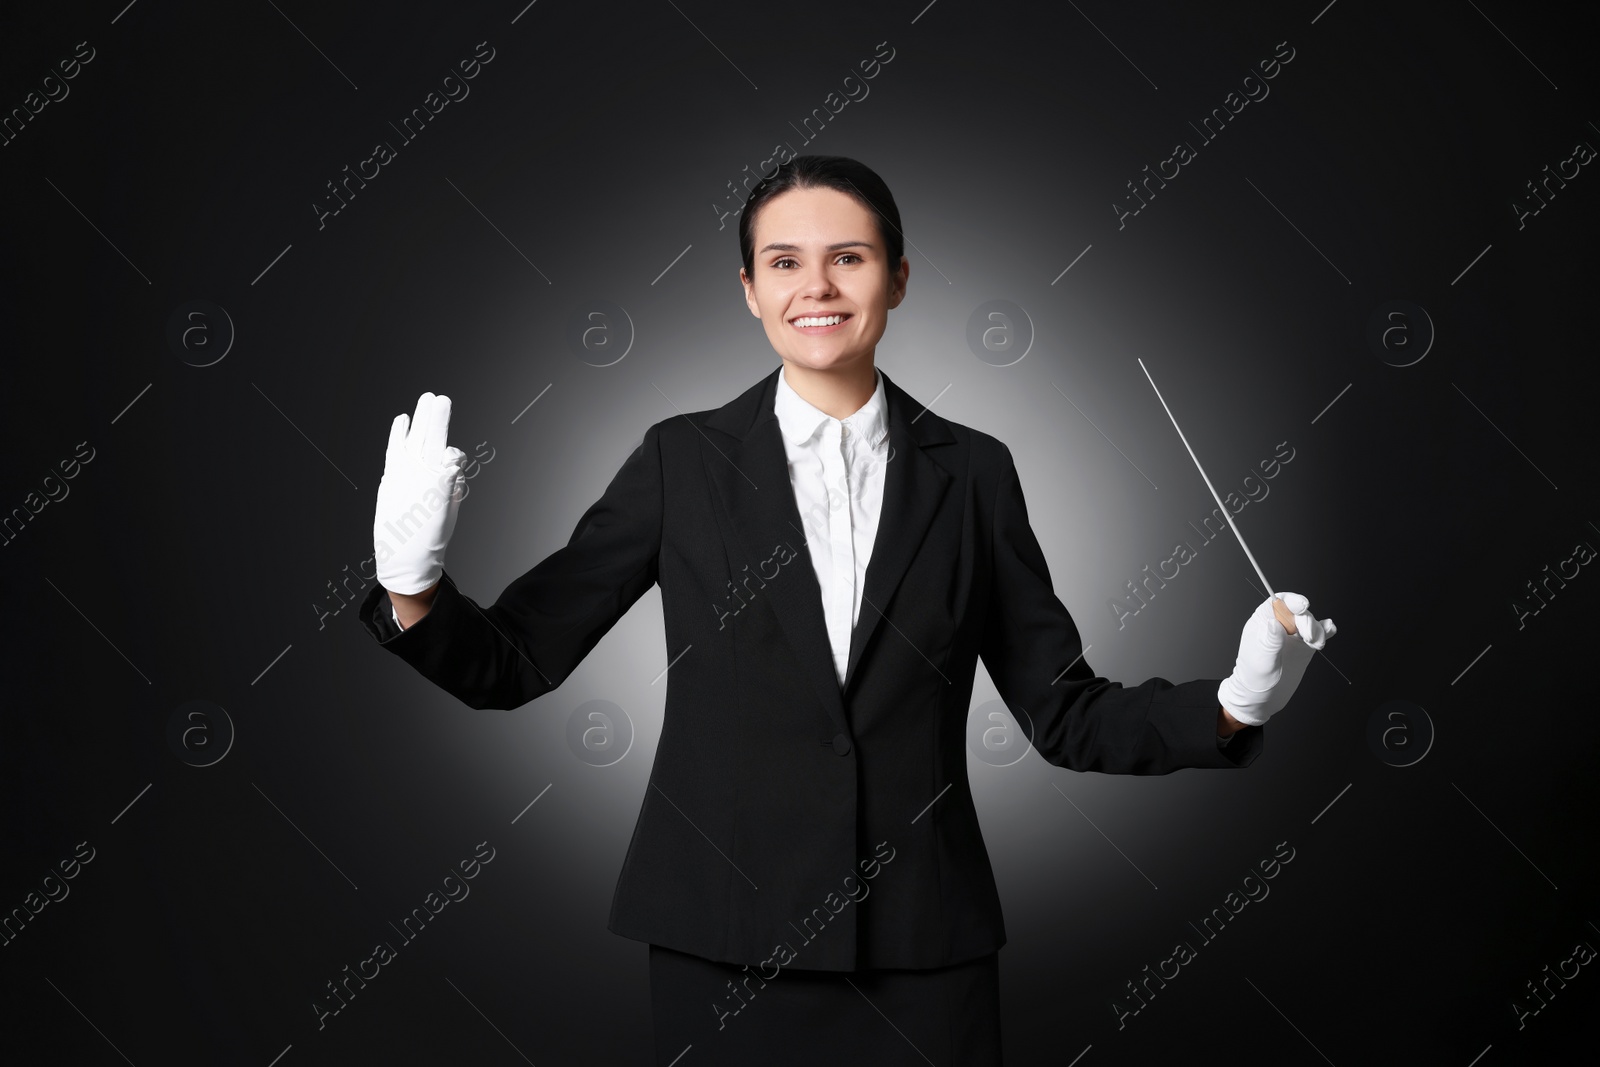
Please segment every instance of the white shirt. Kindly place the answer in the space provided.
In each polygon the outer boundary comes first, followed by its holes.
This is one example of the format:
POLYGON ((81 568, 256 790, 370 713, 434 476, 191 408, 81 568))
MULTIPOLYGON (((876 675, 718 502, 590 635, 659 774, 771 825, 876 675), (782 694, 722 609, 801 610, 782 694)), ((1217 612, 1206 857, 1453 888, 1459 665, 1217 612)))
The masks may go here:
POLYGON ((821 593, 825 621, 838 681, 844 684, 852 633, 861 611, 864 579, 875 541, 881 511, 888 440, 887 401, 881 374, 875 367, 876 388, 864 405, 840 421, 801 398, 787 383, 785 372, 779 372, 774 408, 777 415, 802 528, 821 593))

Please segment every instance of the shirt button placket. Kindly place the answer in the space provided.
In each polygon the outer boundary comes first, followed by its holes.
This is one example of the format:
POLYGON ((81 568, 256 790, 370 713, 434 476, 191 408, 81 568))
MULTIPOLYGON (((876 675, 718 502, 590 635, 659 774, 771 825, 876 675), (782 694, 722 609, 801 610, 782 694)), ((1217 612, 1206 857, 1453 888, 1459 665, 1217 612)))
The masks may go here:
MULTIPOLYGON (((828 508, 831 574, 827 615, 831 642, 835 648, 847 648, 849 643, 850 617, 854 596, 854 567, 850 510, 848 493, 844 491, 839 499, 835 497, 835 487, 848 485, 845 477, 844 436, 848 429, 839 420, 830 420, 826 427, 824 439, 825 493, 828 508)), ((836 678, 844 667, 839 654, 835 652, 836 678)))

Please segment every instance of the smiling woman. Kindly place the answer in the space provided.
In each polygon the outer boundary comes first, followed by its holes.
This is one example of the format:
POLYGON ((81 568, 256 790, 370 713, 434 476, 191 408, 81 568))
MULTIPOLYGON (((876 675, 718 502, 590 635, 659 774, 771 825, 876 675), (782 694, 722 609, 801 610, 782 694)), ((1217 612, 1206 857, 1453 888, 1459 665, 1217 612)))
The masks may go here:
POLYGON ((743 266, 740 275, 750 312, 762 321, 769 342, 783 360, 785 380, 819 410, 841 420, 862 407, 875 389, 874 351, 887 326, 887 313, 904 299, 909 272, 898 210, 886 185, 873 171, 851 158, 802 155, 754 188, 741 218, 739 232, 743 266))
POLYGON ((1262 751, 1264 722, 1287 702, 1324 632, 1301 595, 1259 607, 1244 628, 1233 677, 1124 685, 1094 674, 1075 623, 1055 593, 1009 448, 994 436, 937 415, 875 365, 876 346, 908 289, 899 213, 884 181, 857 160, 803 155, 784 164, 754 188, 739 225, 743 297, 781 363, 720 408, 668 416, 652 426, 567 541, 482 607, 460 590, 442 565, 456 506, 426 507, 427 494, 457 475, 464 454, 447 444, 451 399, 424 392, 413 419, 395 418, 374 520, 375 548, 409 515, 420 525, 386 556, 360 618, 381 645, 471 708, 518 708, 558 688, 650 587, 659 585, 670 673, 657 752, 606 925, 613 933, 647 944, 656 1063, 712 1064, 923 1063, 980 1067, 1001 1063, 999 953, 1007 934, 967 772, 966 724, 979 659, 1007 705, 1028 709, 1030 749, 1055 767, 1146 776, 1187 768, 1242 768, 1262 751), (894 872, 848 906, 833 891, 861 841, 893 841, 894 872), (805 927, 808 913, 828 926, 774 982, 758 971, 805 927))

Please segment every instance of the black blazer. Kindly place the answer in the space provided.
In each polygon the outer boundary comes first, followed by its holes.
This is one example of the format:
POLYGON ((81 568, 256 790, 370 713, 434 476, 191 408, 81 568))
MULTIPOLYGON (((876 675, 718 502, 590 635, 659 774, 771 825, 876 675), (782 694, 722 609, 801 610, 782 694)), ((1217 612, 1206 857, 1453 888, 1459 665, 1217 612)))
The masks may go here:
POLYGON ((512 709, 553 691, 653 583, 661 585, 668 677, 663 726, 650 781, 614 896, 608 927, 616 934, 723 961, 802 968, 937 967, 988 954, 1006 942, 1000 903, 967 779, 966 728, 976 663, 980 656, 1005 702, 1032 725, 1032 745, 1053 766, 1106 773, 1163 774, 1181 768, 1247 766, 1261 752, 1263 727, 1247 727, 1222 749, 1216 735, 1218 678, 1174 684, 1158 677, 1131 688, 1096 676, 1083 658, 1079 632, 1052 587, 1008 447, 989 434, 940 418, 884 376, 890 437, 882 510, 842 689, 835 674, 821 603, 773 406, 779 367, 723 407, 662 420, 651 427, 569 539, 482 609, 444 576, 429 614, 404 632, 393 625, 387 593, 376 585, 360 605, 362 623, 386 648, 472 708, 512 709))

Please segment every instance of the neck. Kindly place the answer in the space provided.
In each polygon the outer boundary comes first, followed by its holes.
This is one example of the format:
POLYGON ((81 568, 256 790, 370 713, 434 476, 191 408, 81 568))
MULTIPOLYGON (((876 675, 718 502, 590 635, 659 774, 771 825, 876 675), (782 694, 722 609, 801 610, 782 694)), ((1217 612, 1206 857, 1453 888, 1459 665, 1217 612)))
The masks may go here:
POLYGON ((789 387, 804 400, 833 418, 844 419, 862 408, 873 395, 877 382, 874 364, 870 358, 855 364, 830 370, 818 370, 802 367, 786 360, 782 372, 789 387))

